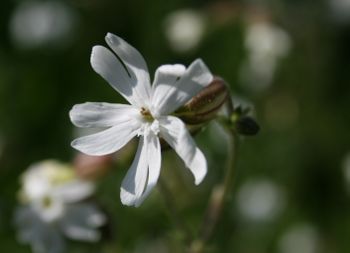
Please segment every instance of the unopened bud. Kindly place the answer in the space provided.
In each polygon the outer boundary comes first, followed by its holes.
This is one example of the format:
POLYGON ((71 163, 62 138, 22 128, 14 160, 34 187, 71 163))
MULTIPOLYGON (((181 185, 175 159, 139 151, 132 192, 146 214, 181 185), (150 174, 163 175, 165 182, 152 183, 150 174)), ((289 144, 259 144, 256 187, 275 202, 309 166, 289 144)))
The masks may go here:
POLYGON ((260 128, 256 121, 253 118, 249 116, 242 116, 241 118, 240 116, 236 122, 236 130, 239 134, 243 135, 247 135, 250 136, 255 135, 259 132, 260 128))
POLYGON ((76 171, 79 177, 86 179, 95 179, 100 177, 106 173, 111 166, 113 158, 113 156, 111 155, 99 156, 91 156, 80 153, 75 157, 73 164, 76 171))
POLYGON ((190 100, 183 106, 173 113, 187 124, 195 125, 204 123, 209 121, 215 117, 217 113, 225 102, 228 96, 228 91, 227 86, 224 80, 216 76, 211 83, 190 100))

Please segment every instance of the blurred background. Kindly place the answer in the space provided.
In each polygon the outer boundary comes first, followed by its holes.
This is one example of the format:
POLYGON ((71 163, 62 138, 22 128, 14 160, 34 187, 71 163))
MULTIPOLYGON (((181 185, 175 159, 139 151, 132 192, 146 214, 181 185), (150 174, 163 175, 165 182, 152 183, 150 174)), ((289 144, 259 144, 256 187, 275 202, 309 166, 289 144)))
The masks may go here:
MULTIPOLYGON (((108 31, 117 34, 139 50, 147 61, 152 78, 156 67, 166 63, 182 63, 187 65, 200 56, 214 73, 224 78, 230 85, 234 104, 252 104, 262 131, 256 136, 242 139, 239 152, 234 189, 207 252, 268 253, 289 253, 350 252, 350 49, 350 0, 270 0, 223 1, 177 0, 124 1, 112 0, 2 0, 0 12, 0 252, 31 253, 31 247, 18 243, 13 222, 13 213, 18 204, 19 177, 32 163, 51 158, 71 163, 77 154, 70 146, 71 139, 85 134, 71 124, 67 113, 74 104, 85 102, 124 102, 120 95, 92 70, 89 61, 92 45, 105 45, 104 37, 108 31)), ((86 244, 69 241, 69 252, 141 252, 164 253, 181 252, 177 243, 179 234, 170 218, 161 195, 156 189, 140 208, 122 207, 119 197, 119 187, 134 155, 136 145, 132 144, 113 156, 113 165, 98 180, 98 189, 95 199, 110 218, 102 239, 98 244, 86 244)), ((209 162, 209 172, 203 183, 197 187, 180 160, 172 151, 163 155, 162 176, 174 194, 174 201, 181 215, 194 231, 199 225, 212 188, 224 175, 226 155, 226 137, 218 125, 212 123, 196 136, 196 140, 209 162)))

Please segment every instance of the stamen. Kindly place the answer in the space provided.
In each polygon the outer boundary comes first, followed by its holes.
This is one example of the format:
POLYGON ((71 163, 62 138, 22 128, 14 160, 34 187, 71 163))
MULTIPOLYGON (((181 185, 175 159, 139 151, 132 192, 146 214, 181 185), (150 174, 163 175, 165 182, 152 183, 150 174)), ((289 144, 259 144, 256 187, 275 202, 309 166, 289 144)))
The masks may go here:
POLYGON ((152 122, 154 119, 150 111, 147 109, 143 107, 141 107, 141 111, 140 112, 141 114, 144 118, 145 119, 150 122, 152 122))
POLYGON ((151 114, 149 110, 143 107, 141 107, 141 111, 140 111, 143 116, 150 116, 151 114))

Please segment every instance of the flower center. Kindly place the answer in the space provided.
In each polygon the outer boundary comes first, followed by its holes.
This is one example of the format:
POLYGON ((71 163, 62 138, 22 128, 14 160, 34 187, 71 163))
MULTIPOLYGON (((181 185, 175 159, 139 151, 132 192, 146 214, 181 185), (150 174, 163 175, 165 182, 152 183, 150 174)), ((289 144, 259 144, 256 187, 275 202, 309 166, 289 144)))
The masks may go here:
POLYGON ((49 195, 45 195, 41 200, 32 202, 32 206, 34 210, 41 218, 44 222, 51 222, 55 221, 59 219, 64 215, 65 209, 64 203, 61 200, 49 195))
POLYGON ((143 135, 147 135, 151 133, 151 132, 156 135, 158 135, 159 131, 159 122, 152 114, 150 110, 145 108, 146 107, 142 107, 140 111, 141 114, 143 119, 143 123, 138 132, 138 136, 143 135))
POLYGON ((154 119, 150 111, 147 109, 143 107, 142 107, 140 112, 144 119, 149 122, 153 122, 154 119))
POLYGON ((42 200, 42 204, 45 209, 48 208, 50 208, 51 207, 53 203, 52 199, 48 196, 45 196, 42 200))

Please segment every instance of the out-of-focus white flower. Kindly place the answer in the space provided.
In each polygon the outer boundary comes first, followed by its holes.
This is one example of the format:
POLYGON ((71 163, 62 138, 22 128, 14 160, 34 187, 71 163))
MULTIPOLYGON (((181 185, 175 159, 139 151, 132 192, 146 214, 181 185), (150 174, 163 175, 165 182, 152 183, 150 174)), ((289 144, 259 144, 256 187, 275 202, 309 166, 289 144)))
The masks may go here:
POLYGON ((72 32, 76 21, 76 17, 71 9, 67 5, 60 1, 41 1, 31 0, 21 2, 15 10, 11 17, 9 29, 13 40, 16 46, 20 48, 37 48, 46 45, 57 46, 63 43, 72 37, 72 32))
POLYGON ((292 227, 283 235, 278 244, 279 250, 278 252, 283 253, 314 253, 319 252, 319 242, 318 235, 316 229, 312 226, 308 224, 297 224, 292 227))
POLYGON ((265 22, 263 23, 254 23, 248 27, 246 35, 245 44, 246 47, 252 55, 251 56, 253 59, 260 60, 260 59, 277 58, 285 56, 288 54, 290 47, 290 39, 288 34, 281 28, 269 23, 265 22))
POLYGON ((247 52, 247 58, 243 65, 242 64, 241 75, 242 83, 256 91, 260 91, 266 89, 271 84, 279 60, 287 55, 290 51, 291 43, 289 35, 281 28, 267 22, 259 22, 248 25, 245 37, 245 45, 247 52))
POLYGON ((336 22, 343 23, 349 23, 350 21, 350 0, 329 0, 328 2, 329 4, 332 17, 336 22))
POLYGON ((242 185, 238 191, 238 195, 237 202, 239 211, 242 216, 249 220, 256 221, 269 221, 276 217, 281 211, 285 204, 283 194, 280 188, 274 183, 268 180, 262 179, 257 180, 252 180, 248 181, 242 185))
POLYGON ((175 51, 182 53, 187 52, 196 48, 199 44, 204 35, 206 27, 206 23, 205 18, 203 14, 198 11, 187 9, 176 11, 168 15, 164 23, 165 34, 167 38, 171 48, 175 51))
POLYGON ((55 253, 64 252, 65 244, 62 234, 72 239, 88 241, 96 241, 100 239, 100 233, 95 229, 105 223, 105 217, 93 204, 80 202, 84 199, 90 196, 94 190, 94 185, 90 182, 84 181, 77 178, 71 167, 53 160, 49 160, 31 166, 23 175, 21 179, 22 185, 20 193, 20 200, 22 204, 15 213, 15 220, 18 231, 18 239, 22 242, 31 244, 34 252, 39 253, 55 253))
POLYGON ((202 60, 197 59, 187 68, 180 64, 160 66, 156 71, 153 85, 151 85, 147 65, 139 52, 122 39, 115 35, 108 33, 105 40, 115 54, 103 46, 96 46, 92 48, 91 63, 94 70, 110 83, 131 105, 103 103, 87 103, 75 105, 70 112, 71 121, 78 127, 103 127, 108 129, 95 134, 79 138, 72 142, 72 146, 78 150, 89 155, 105 155, 115 152, 124 146, 135 136, 140 136, 139 144, 135 159, 122 183, 121 192, 121 202, 126 205, 139 206, 156 184, 160 173, 161 163, 161 150, 159 137, 163 138, 177 153, 194 175, 196 185, 202 181, 207 171, 207 165, 205 157, 196 145, 185 125, 179 118, 169 115, 183 105, 213 80, 212 75, 202 60))

